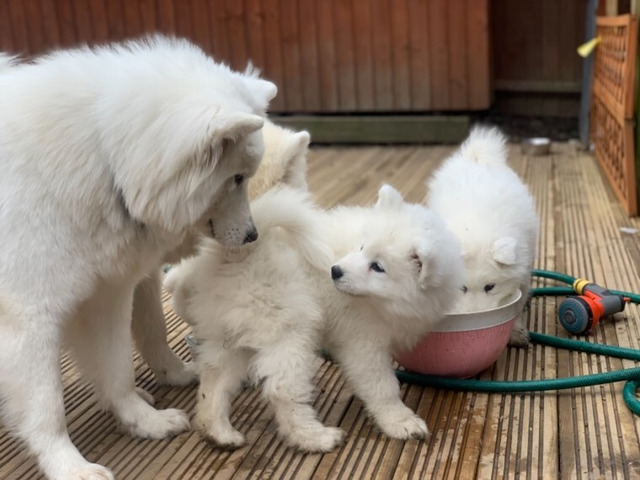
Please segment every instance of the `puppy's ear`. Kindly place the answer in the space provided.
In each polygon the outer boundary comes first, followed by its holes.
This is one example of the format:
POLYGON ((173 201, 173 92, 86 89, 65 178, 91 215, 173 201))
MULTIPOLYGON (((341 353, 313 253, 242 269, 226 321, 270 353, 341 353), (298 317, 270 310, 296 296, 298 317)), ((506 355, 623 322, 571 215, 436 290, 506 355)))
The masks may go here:
POLYGON ((498 239, 493 243, 491 255, 493 260, 502 265, 512 265, 516 263, 516 254, 517 240, 513 237, 508 236, 506 237, 502 237, 498 239))
POLYGON ((283 177, 283 183, 299 189, 307 190, 306 174, 307 164, 306 155, 310 141, 310 134, 306 131, 301 131, 289 137, 285 150, 285 171, 283 177))
POLYGON ((384 184, 378 191, 378 199, 376 204, 376 208, 383 208, 387 209, 400 210, 400 209, 404 203, 404 200, 400 192, 388 184, 384 184))
POLYGON ((443 272, 438 263, 437 254, 426 243, 422 242, 411 253, 410 258, 414 265, 414 270, 417 275, 419 284, 421 288, 436 287, 442 285, 444 278, 443 272))

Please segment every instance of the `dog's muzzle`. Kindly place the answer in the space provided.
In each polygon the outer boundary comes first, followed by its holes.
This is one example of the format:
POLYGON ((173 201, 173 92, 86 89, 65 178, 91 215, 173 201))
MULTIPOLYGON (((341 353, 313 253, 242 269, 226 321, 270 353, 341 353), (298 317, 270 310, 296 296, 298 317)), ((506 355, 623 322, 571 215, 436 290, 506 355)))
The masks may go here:
POLYGON ((343 270, 339 267, 339 266, 335 265, 331 267, 331 277, 333 281, 340 279, 344 274, 343 270))
POLYGON ((254 225, 254 227, 251 230, 247 232, 243 240, 244 244, 253 242, 257 240, 258 238, 258 232, 254 225))

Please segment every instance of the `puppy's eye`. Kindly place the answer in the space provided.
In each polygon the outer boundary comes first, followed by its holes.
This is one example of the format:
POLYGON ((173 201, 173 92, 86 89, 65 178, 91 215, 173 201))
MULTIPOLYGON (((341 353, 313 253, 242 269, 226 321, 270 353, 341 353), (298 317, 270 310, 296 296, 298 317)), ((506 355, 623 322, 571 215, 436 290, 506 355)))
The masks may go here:
POLYGON ((243 181, 244 179, 244 175, 238 174, 237 173, 234 177, 234 183, 235 181, 236 185, 240 185, 243 181))
POLYGON ((491 283, 484 286, 484 291, 488 293, 489 292, 495 287, 495 284, 493 283, 491 283))
POLYGON ((385 271, 381 265, 377 262, 372 262, 370 265, 370 269, 376 272, 380 273, 384 273, 385 271))
POLYGON ((466 294, 468 290, 468 289, 466 285, 463 285, 461 288, 462 292, 466 294))

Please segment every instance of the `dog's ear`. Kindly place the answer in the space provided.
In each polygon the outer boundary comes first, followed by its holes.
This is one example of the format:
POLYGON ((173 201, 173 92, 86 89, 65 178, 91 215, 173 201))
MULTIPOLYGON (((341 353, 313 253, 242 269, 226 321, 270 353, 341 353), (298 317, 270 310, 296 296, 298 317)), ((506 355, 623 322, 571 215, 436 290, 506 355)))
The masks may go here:
POLYGON ((306 131, 301 131, 287 138, 287 144, 285 148, 285 172, 283 176, 283 183, 299 189, 307 190, 306 174, 307 164, 306 155, 310 141, 310 134, 306 131))
POLYGON ((255 103, 253 106, 258 111, 266 111, 270 102, 276 95, 278 90, 275 84, 267 80, 262 79, 257 76, 259 73, 258 71, 249 66, 243 77, 242 77, 247 88, 252 95, 255 103))
POLYGON ((262 128, 264 124, 264 120, 261 116, 244 112, 235 111, 225 115, 221 115, 210 125, 211 143, 217 143, 225 140, 234 142, 243 137, 262 128))
POLYGON ((437 255, 429 245, 425 242, 421 242, 411 253, 410 258, 414 265, 414 271, 417 274, 419 286, 424 289, 428 287, 436 287, 442 285, 444 280, 443 269, 439 268, 437 255))
POLYGON ((383 208, 387 209, 400 210, 400 209, 404 203, 404 200, 400 192, 388 184, 384 184, 378 191, 378 199, 376 204, 376 208, 383 208))
POLYGON ((502 265, 511 265, 515 264, 517 259, 516 256, 517 240, 513 237, 507 236, 497 239, 493 244, 491 254, 493 260, 502 265))

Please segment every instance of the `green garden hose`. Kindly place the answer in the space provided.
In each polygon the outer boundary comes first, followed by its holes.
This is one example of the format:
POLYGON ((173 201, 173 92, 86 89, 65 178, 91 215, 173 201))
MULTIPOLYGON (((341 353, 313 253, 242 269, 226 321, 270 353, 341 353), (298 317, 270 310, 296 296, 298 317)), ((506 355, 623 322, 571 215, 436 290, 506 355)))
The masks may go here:
MULTIPOLYGON (((636 396, 636 392, 640 385, 640 367, 575 377, 521 381, 500 381, 473 379, 458 379, 419 374, 402 370, 396 370, 396 375, 400 381, 413 384, 457 390, 491 393, 516 393, 577 388, 627 380, 623 390, 623 399, 630 410, 636 415, 640 415, 640 402, 636 396)), ((532 332, 528 335, 532 343, 570 350, 640 361, 640 350, 633 349, 562 338, 532 332)), ((531 297, 546 296, 566 296, 575 294, 572 287, 534 287, 530 291, 531 297)), ((532 276, 545 278, 572 285, 576 278, 561 273, 536 269, 532 271, 532 276)), ((632 303, 640 304, 640 294, 610 290, 611 293, 629 298, 632 303)))

